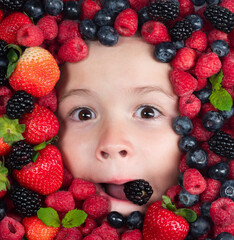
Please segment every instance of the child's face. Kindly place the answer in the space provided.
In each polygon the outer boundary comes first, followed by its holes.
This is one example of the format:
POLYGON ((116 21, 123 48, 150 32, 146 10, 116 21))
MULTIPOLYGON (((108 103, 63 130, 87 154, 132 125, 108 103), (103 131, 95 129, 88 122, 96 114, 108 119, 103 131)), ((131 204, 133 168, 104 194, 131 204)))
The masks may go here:
POLYGON ((64 159, 65 166, 71 171, 73 175, 93 182, 97 184, 98 193, 108 196, 112 205, 111 211, 117 211, 126 215, 133 211, 139 210, 145 212, 146 206, 139 206, 128 201, 110 197, 101 190, 99 183, 108 183, 109 191, 114 191, 116 195, 118 189, 122 190, 125 182, 138 179, 145 179, 153 188, 154 192, 148 204, 154 201, 159 200, 169 187, 176 184, 178 172, 178 162, 181 154, 178 147, 179 138, 172 129, 172 121, 178 114, 178 100, 172 89, 169 79, 170 65, 157 62, 153 57, 154 46, 145 43, 140 37, 123 38, 122 36, 116 46, 112 47, 103 46, 98 42, 89 43, 89 56, 85 59, 78 63, 65 65, 62 72, 62 79, 58 87, 59 107, 58 112, 60 120, 60 146, 64 159))

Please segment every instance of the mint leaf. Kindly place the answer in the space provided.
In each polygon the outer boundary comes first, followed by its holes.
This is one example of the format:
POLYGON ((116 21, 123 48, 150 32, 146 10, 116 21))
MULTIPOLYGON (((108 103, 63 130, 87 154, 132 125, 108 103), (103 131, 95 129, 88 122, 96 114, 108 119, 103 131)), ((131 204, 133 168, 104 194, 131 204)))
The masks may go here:
POLYGON ((187 222, 193 222, 197 219, 197 215, 193 210, 185 208, 180 208, 182 209, 179 209, 174 213, 181 216, 185 218, 187 222))
POLYGON ((63 227, 68 228, 76 227, 79 226, 84 223, 86 218, 87 218, 87 214, 82 210, 75 209, 70 211, 69 211, 62 220, 62 223, 63 227))
POLYGON ((222 69, 219 73, 214 75, 209 78, 210 81, 212 85, 212 89, 215 90, 219 90, 221 87, 221 83, 224 75, 223 74, 222 69))
POLYGON ((220 110, 223 111, 230 111, 233 104, 233 102, 232 98, 228 92, 223 88, 218 89, 220 90, 213 91, 209 98, 210 102, 215 108, 220 110))
POLYGON ((60 222, 60 221, 57 211, 50 207, 46 208, 41 208, 37 211, 37 215, 40 220, 45 224, 50 227, 59 227, 61 225, 60 222))

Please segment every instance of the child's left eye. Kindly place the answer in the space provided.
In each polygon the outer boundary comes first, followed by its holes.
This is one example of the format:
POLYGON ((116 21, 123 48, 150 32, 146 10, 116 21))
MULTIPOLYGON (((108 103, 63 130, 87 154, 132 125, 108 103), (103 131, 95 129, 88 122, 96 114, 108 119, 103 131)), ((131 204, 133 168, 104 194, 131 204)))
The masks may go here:
POLYGON ((161 115, 160 111, 153 107, 148 105, 144 105, 146 106, 142 106, 137 109, 136 114, 137 117, 142 118, 150 119, 159 117, 161 115))

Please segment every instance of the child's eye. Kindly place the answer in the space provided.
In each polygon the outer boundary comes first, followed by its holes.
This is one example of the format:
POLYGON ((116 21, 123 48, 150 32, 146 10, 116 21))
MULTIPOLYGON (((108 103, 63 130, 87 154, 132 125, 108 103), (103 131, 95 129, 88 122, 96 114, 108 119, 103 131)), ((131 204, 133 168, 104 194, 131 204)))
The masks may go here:
POLYGON ((160 111, 153 107, 148 105, 144 105, 137 109, 136 116, 140 118, 155 118, 161 115, 160 111))
POLYGON ((72 111, 69 115, 73 120, 80 121, 85 121, 95 118, 95 114, 91 109, 83 107, 84 108, 78 108, 72 111))

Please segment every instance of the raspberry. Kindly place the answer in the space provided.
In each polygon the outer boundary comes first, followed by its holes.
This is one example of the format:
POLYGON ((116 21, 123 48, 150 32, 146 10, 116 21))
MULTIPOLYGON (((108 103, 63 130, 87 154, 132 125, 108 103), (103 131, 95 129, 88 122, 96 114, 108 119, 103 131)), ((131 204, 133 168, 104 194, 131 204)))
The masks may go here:
POLYGON ((90 196, 84 201, 83 206, 83 210, 92 218, 96 219, 104 216, 109 212, 110 204, 109 200, 105 197, 100 195, 93 195, 91 196, 90 196))
POLYGON ((178 201, 178 197, 180 192, 182 189, 179 185, 176 185, 172 186, 167 190, 166 195, 170 198, 173 203, 176 203, 178 201))
POLYGON ((223 0, 220 4, 221 7, 225 7, 226 8, 233 13, 234 13, 234 2, 231 0, 223 0))
POLYGON ((216 53, 211 52, 203 55, 197 60, 195 71, 196 71, 196 76, 199 78, 206 78, 210 77, 215 74, 219 72, 222 66, 221 62, 219 58, 216 53))
POLYGON ((201 107, 201 101, 193 94, 189 95, 187 95, 180 98, 179 101, 179 105, 180 113, 182 116, 186 116, 190 118, 191 119, 195 118, 199 112, 201 107))
POLYGON ((206 178, 206 182, 207 186, 204 192, 202 192, 200 196, 200 200, 203 202, 207 202, 216 200, 219 197, 221 185, 220 181, 214 179, 208 178, 206 178))
POLYGON ((84 0, 81 5, 81 20, 88 19, 93 19, 94 15, 101 9, 101 4, 99 0, 94 1, 92 0, 84 0))
POLYGON ((228 39, 230 43, 229 45, 232 47, 234 47, 234 30, 232 30, 232 32, 228 35, 228 39))
POLYGON ((3 220, 1 221, 0 222, 0 239, 3 240, 16 240, 23 239, 23 237, 25 233, 24 227, 21 223, 10 217, 5 216, 3 220))
POLYGON ((227 232, 232 234, 234 237, 234 223, 231 224, 226 226, 214 226, 214 237, 217 237, 217 235, 223 232, 227 232))
POLYGON ((117 17, 114 24, 114 27, 120 35, 127 36, 129 37, 135 34, 137 30, 138 26, 138 16, 136 12, 130 8, 128 8, 121 12, 117 17))
POLYGON ((175 57, 174 58, 171 63, 173 67, 183 71, 186 71, 190 69, 195 66, 196 57, 196 53, 195 50, 192 49, 187 47, 185 47, 178 50, 175 57))
POLYGON ((33 24, 25 24, 27 25, 23 25, 17 32, 17 41, 20 45, 28 47, 40 46, 43 43, 44 39, 44 35, 41 29, 33 24))
POLYGON ((143 237, 141 231, 138 229, 134 229, 136 230, 131 230, 124 232, 121 236, 121 240, 143 240, 143 237))
POLYGON ((224 59, 222 68, 224 76, 222 83, 223 87, 230 88, 234 86, 234 58, 230 57, 225 57, 225 59, 224 59))
POLYGON ((191 36, 186 40, 186 46, 199 51, 202 52, 206 50, 207 44, 207 39, 206 34, 202 31, 198 30, 198 31, 193 32, 191 36))
POLYGON ((57 23, 55 19, 49 16, 45 16, 38 21, 37 25, 43 32, 45 39, 50 40, 52 40, 56 38, 58 34, 58 27, 57 23))
POLYGON ((193 14, 195 10, 194 6, 191 0, 179 0, 180 9, 179 14, 180 17, 184 17, 188 15, 193 14))
POLYGON ((170 36, 166 27, 163 23, 154 21, 146 21, 148 22, 144 23, 141 29, 141 32, 142 36, 146 42, 150 43, 155 45, 162 42, 169 42, 170 40, 170 36))
POLYGON ((99 236, 100 235, 93 234, 87 236, 82 240, 102 240, 104 239, 99 236))
POLYGON ((54 239, 57 240, 65 240, 63 239, 70 240, 75 240, 73 239, 79 240, 83 239, 82 236, 82 235, 78 229, 74 227, 72 228, 66 228, 62 227, 59 231, 54 239))
POLYGON ((93 195, 96 193, 96 185, 95 187, 94 183, 78 178, 75 178, 72 182, 71 187, 70 185, 69 190, 73 195, 74 199, 78 201, 80 200, 84 200, 93 195))
POLYGON ((214 41, 219 40, 223 40, 227 42, 229 45, 230 43, 230 42, 228 38, 228 34, 216 29, 211 30, 213 31, 208 32, 207 37, 209 47, 214 41))
POLYGON ((231 161, 229 165, 229 172, 228 179, 234 179, 234 161, 231 161))
POLYGON ((52 44, 48 47, 48 48, 47 50, 52 54, 58 65, 60 65, 64 63, 64 61, 58 56, 58 52, 60 48, 60 44, 56 43, 52 44))
POLYGON ((1 87, 0 88, 0 115, 5 114, 6 112, 6 106, 8 102, 8 101, 12 96, 13 95, 11 90, 8 88, 4 86, 3 86, 1 87))
POLYGON ((120 238, 120 236, 117 230, 109 225, 106 221, 104 221, 101 226, 97 228, 92 231, 92 234, 95 234, 99 236, 103 239, 114 240, 119 240, 120 238))
POLYGON ((214 107, 211 103, 204 103, 203 105, 202 103, 201 110, 201 116, 206 115, 204 114, 210 111, 219 111, 215 108, 214 107))
POLYGON ((73 176, 70 171, 65 168, 63 168, 63 179, 62 188, 64 189, 68 187, 72 184, 73 178, 74 180, 73 176))
POLYGON ((97 222, 93 219, 88 216, 86 219, 84 224, 83 224, 79 227, 78 228, 80 232, 81 232, 83 236, 87 236, 87 235, 91 234, 91 233, 97 226, 97 222))
POLYGON ((209 149, 209 145, 208 142, 203 142, 202 144, 202 148, 207 152, 208 156, 208 165, 206 166, 210 167, 216 164, 217 163, 222 161, 221 157, 218 155, 217 155, 214 153, 209 149))
POLYGON ((147 0, 128 0, 128 1, 130 5, 130 7, 136 11, 138 11, 143 8, 149 5, 149 1, 147 0))
POLYGON ((184 155, 180 161, 179 166, 180 173, 181 172, 183 172, 187 170, 188 168, 189 170, 189 167, 186 163, 186 155, 184 155))
POLYGON ((206 88, 207 82, 207 78, 198 78, 197 81, 197 89, 196 87, 195 91, 198 91, 204 88, 205 86, 206 88))
POLYGON ((192 93, 196 88, 197 86, 197 80, 190 74, 181 70, 177 69, 173 69, 170 74, 170 80, 173 86, 174 90, 174 91, 177 95, 181 97, 192 93))
POLYGON ((67 40, 62 46, 61 46, 58 52, 58 56, 64 61, 69 62, 77 62, 81 60, 87 56, 88 52, 88 48, 85 42, 80 38, 76 38, 78 37, 67 40))
POLYGON ((197 169, 190 168, 185 171, 183 177, 183 185, 186 190, 187 191, 192 194, 196 194, 197 195, 203 193, 206 188, 206 182, 202 175, 201 174, 197 169))
POLYGON ((46 197, 45 202, 46 206, 54 209, 59 212, 67 212, 75 208, 75 202, 71 192, 65 191, 60 191, 51 194, 46 197))
POLYGON ((210 216, 215 225, 222 226, 226 226, 233 222, 234 220, 234 203, 231 199, 222 197, 212 202, 209 212, 210 212, 210 216))

